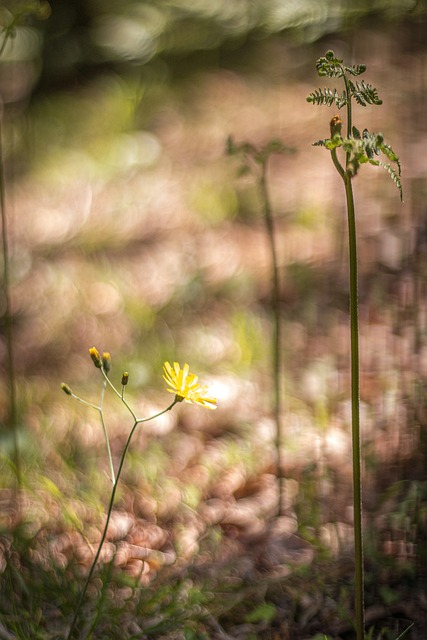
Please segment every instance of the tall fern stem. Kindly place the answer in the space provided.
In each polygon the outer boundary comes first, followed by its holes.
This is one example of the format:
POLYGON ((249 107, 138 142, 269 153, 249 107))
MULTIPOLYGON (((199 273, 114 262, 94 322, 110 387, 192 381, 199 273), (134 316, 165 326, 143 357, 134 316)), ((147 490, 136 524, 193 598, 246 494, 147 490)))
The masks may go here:
POLYGON ((359 345, 358 312, 358 273, 357 250, 357 237, 354 202, 351 179, 347 172, 344 179, 345 186, 348 222, 349 260, 350 319, 351 357, 351 403, 352 425, 353 498, 354 522, 353 520, 354 538, 355 572, 355 613, 356 635, 357 640, 363 640, 364 636, 364 571, 363 548, 362 503, 361 458, 360 429, 359 400, 359 345))
POLYGON ((358 273, 357 238, 355 208, 352 186, 352 181, 363 164, 381 166, 386 169, 399 191, 402 200, 403 196, 400 178, 401 170, 399 157, 384 140, 382 133, 372 134, 366 129, 361 133, 352 123, 352 98, 361 106, 383 104, 375 88, 364 81, 353 83, 349 76, 359 76, 366 71, 366 65, 347 66, 330 50, 315 63, 320 77, 341 78, 345 86, 343 93, 326 88, 314 91, 307 98, 308 102, 317 105, 334 105, 339 109, 346 106, 347 118, 346 137, 341 136, 342 120, 339 115, 335 115, 330 122, 330 138, 317 141, 314 145, 326 148, 330 151, 333 163, 343 182, 345 188, 348 223, 350 322, 351 355, 350 359, 351 383, 352 460, 353 480, 353 518, 355 568, 355 618, 356 640, 363 640, 365 635, 364 594, 363 527, 362 511, 361 450, 359 392, 359 339, 358 316, 358 273), (342 148, 345 152, 345 163, 343 167, 337 156, 337 148, 342 148), (390 162, 386 164, 377 159, 382 152, 390 162), (396 164, 396 169, 392 168, 391 162, 396 164))
POLYGON ((357 235, 354 200, 351 178, 349 171, 345 171, 338 159, 336 148, 331 151, 332 160, 344 183, 346 198, 348 225, 349 267, 350 346, 351 360, 350 364, 351 374, 351 398, 353 495, 353 519, 355 570, 355 614, 356 640, 363 640, 364 636, 364 571, 363 548, 362 503, 361 460, 360 427, 359 394, 359 331, 358 308, 358 270, 357 247, 357 235))

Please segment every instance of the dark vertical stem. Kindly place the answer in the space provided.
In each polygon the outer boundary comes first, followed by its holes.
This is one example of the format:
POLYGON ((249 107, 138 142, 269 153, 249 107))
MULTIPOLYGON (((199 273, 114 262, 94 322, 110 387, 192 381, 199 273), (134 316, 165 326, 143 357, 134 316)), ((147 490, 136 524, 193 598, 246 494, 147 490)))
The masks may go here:
POLYGON ((353 478, 353 501, 354 519, 353 526, 355 550, 355 612, 356 640, 364 640, 364 576, 363 543, 362 504, 361 459, 360 426, 359 397, 359 353, 358 288, 357 237, 354 200, 350 173, 344 170, 337 157, 336 148, 331 153, 333 162, 344 183, 345 189, 348 220, 349 264, 350 314, 351 364, 351 402, 352 424, 352 456, 353 478))
POLYGON ((6 340, 7 376, 9 387, 9 399, 8 416, 7 421, 13 437, 14 455, 14 460, 18 489, 21 487, 21 479, 20 460, 17 429, 16 379, 14 361, 14 351, 13 328, 10 287, 10 260, 8 236, 6 204, 5 189, 5 177, 3 147, 3 105, 0 106, 0 210, 2 233, 3 273, 3 292, 5 308, 4 314, 5 336, 6 340))
POLYGON ((361 457, 360 428, 359 401, 359 347, 358 324, 358 275, 357 252, 357 240, 354 201, 350 175, 346 173, 345 185, 348 219, 349 256, 350 318, 351 356, 351 402, 352 426, 353 476, 354 540, 355 544, 355 602, 356 624, 356 640, 363 640, 364 636, 364 576, 363 543, 362 506, 361 457))
MULTIPOLYGON (((355 608, 356 640, 364 640, 365 617, 364 608, 364 568, 363 545, 362 498, 361 462, 360 422, 359 399, 359 350, 358 307, 358 271, 357 248, 357 237, 354 200, 350 173, 347 171, 350 155, 346 153, 346 171, 344 177, 348 219, 349 259, 350 318, 351 358, 351 391, 353 480, 354 539, 355 569, 355 608)), ((344 72, 344 78, 347 101, 347 138, 352 135, 352 115, 351 92, 348 78, 344 72)))
POLYGON ((282 447, 282 427, 281 384, 281 364, 280 359, 282 338, 281 333, 280 302, 279 270, 278 263, 274 224, 274 219, 266 182, 267 162, 266 158, 262 165, 262 172, 260 182, 261 191, 265 209, 265 219, 272 263, 272 285, 271 302, 273 318, 272 359, 272 364, 274 383, 274 415, 276 426, 276 443, 278 494, 278 515, 283 514, 283 485, 284 479, 282 475, 283 464, 282 447))

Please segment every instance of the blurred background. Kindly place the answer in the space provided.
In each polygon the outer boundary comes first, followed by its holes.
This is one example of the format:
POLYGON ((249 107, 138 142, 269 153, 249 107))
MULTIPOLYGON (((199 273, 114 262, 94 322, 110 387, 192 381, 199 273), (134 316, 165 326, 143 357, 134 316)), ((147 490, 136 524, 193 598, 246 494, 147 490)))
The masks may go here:
MULTIPOLYGON (((425 575, 426 472, 427 158, 427 9, 425 0, 316 1, 106 0, 55 0, 25 4, 34 12, 17 25, 0 58, 0 93, 3 105, 2 132, 6 190, 20 451, 30 531, 57 531, 98 521, 109 490, 108 467, 98 415, 62 394, 62 380, 87 400, 98 402, 101 381, 87 353, 90 347, 112 352, 112 379, 119 385, 123 370, 130 372, 128 399, 139 415, 154 413, 170 401, 160 374, 164 360, 187 362, 219 400, 216 413, 186 405, 139 431, 129 455, 120 507, 134 523, 143 521, 171 531, 183 557, 191 557, 206 532, 206 521, 218 525, 223 537, 232 540, 274 512, 275 435, 271 365, 271 264, 259 192, 254 177, 239 175, 239 162, 225 154, 227 137, 261 147, 274 137, 296 151, 270 158, 268 182, 276 223, 281 284, 280 299, 283 329, 283 456, 290 517, 307 560, 315 540, 338 554, 351 526, 351 457, 346 213, 342 184, 326 151, 311 144, 329 135, 329 122, 337 107, 315 107, 305 101, 311 90, 336 84, 318 78, 314 62, 330 48, 348 64, 366 63, 365 80, 377 87, 383 106, 354 109, 354 125, 382 133, 402 159, 404 204, 386 172, 366 165, 355 180, 360 268, 361 403, 366 517, 374 533, 366 535, 372 558, 394 558, 419 586, 425 575), (219 504, 262 495, 264 501, 243 520, 215 512, 219 504)), ((12 439, 7 424, 9 398, 6 371, 3 363, 0 408, 2 419, 0 481, 5 502, 13 480, 12 439)), ((112 399, 108 409, 108 428, 116 461, 131 427, 127 413, 112 399)), ((18 2, 2 2, 0 24, 7 26, 23 5, 18 2)), ((14 519, 9 506, 2 517, 5 530, 14 519)), ((0 339, 1 362, 6 363, 6 343, 0 339)))

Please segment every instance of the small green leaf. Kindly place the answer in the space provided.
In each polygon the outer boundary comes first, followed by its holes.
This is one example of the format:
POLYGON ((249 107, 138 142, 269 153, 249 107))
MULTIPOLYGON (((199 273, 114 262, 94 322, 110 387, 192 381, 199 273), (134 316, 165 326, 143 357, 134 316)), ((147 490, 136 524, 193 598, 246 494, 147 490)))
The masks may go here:
POLYGON ((330 50, 326 52, 325 57, 322 57, 317 61, 316 66, 319 76, 324 77, 341 77, 344 73, 342 65, 342 60, 336 58, 333 51, 330 50))
POLYGON ((307 102, 312 103, 318 105, 323 105, 330 106, 334 104, 340 109, 347 104, 347 99, 344 90, 340 95, 336 89, 332 90, 327 88, 322 89, 320 88, 313 92, 306 98, 307 102))
POLYGON ((398 174, 393 168, 390 164, 386 164, 379 161, 379 166, 382 166, 389 174, 396 186, 399 190, 400 196, 401 201, 403 202, 403 190, 400 178, 398 174))
POLYGON ((366 65, 362 64, 358 65, 354 65, 351 67, 345 66, 345 70, 351 75, 356 76, 360 75, 366 71, 366 65))
POLYGON ((246 621, 249 623, 265 622, 269 623, 276 617, 277 613, 276 607, 270 603, 262 603, 246 616, 246 621))
POLYGON ((363 79, 361 83, 357 82, 355 84, 349 80, 349 84, 351 92, 351 97, 355 98, 357 103, 362 106, 366 106, 367 104, 378 105, 382 105, 382 100, 379 99, 377 89, 371 85, 366 83, 363 79))
POLYGON ((55 483, 49 478, 45 476, 41 476, 40 479, 40 484, 47 492, 52 497, 57 499, 62 498, 62 493, 55 483))

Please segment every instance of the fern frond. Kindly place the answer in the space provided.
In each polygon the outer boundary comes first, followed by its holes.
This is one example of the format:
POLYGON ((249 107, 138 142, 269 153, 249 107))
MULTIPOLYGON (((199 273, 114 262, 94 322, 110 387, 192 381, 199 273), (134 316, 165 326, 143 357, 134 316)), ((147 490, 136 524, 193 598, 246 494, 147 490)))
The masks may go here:
POLYGON ((325 88, 326 89, 319 89, 313 92, 306 98, 307 102, 312 103, 318 105, 325 105, 330 106, 334 104, 340 109, 347 104, 347 100, 344 90, 340 95, 336 89, 333 90, 325 88))
POLYGON ((328 139, 321 139, 323 140, 319 140, 314 143, 312 143, 312 146, 326 147, 326 141, 327 143, 328 139))
POLYGON ((324 147, 329 150, 332 150, 337 148, 343 146, 344 142, 343 137, 342 139, 341 135, 337 134, 338 135, 335 135, 331 138, 320 140, 312 144, 312 146, 317 146, 324 147))
POLYGON ((378 105, 382 105, 382 100, 379 99, 377 89, 363 80, 361 83, 357 82, 355 84, 349 80, 349 84, 351 92, 351 97, 355 98, 357 103, 362 106, 366 106, 367 104, 378 105))
POLYGON ((396 172, 396 171, 391 165, 387 163, 387 164, 380 161, 378 161, 378 165, 384 168, 389 174, 399 191, 400 197, 400 199, 403 203, 403 191, 401 182, 400 177, 400 173, 396 172))
POLYGON ((401 176, 401 166, 399 157, 389 144, 384 142, 382 133, 370 133, 366 128, 363 132, 362 137, 364 147, 366 154, 370 160, 376 155, 383 153, 389 161, 395 163, 397 166, 397 175, 401 176))
POLYGON ((351 67, 346 66, 344 67, 346 72, 353 76, 358 76, 365 72, 366 70, 366 65, 362 64, 358 65, 354 65, 351 67))
POLYGON ((319 58, 316 64, 316 68, 319 76, 324 77, 340 77, 344 75, 344 70, 342 66, 343 60, 336 58, 333 51, 330 50, 326 52, 324 57, 319 58))
POLYGON ((373 159, 374 155, 379 155, 380 150, 379 145, 378 134, 371 133, 366 129, 364 129, 361 140, 363 144, 363 149, 367 156, 369 160, 373 159))
POLYGON ((401 174, 401 165, 399 156, 395 153, 391 146, 385 143, 382 139, 382 134, 377 135, 380 136, 380 140, 378 140, 378 147, 382 153, 386 156, 389 161, 396 163, 398 168, 398 172, 399 177, 401 174))

